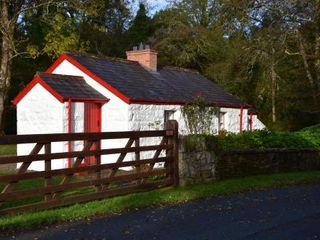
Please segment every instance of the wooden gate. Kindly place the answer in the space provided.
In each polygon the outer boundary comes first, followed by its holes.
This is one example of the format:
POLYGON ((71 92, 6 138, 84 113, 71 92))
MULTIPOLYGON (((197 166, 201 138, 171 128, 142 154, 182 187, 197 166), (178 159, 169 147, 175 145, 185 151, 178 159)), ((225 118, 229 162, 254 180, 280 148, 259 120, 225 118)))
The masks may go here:
POLYGON ((0 145, 36 143, 29 155, 21 156, 0 156, 0 164, 22 163, 20 167, 14 174, 0 175, 1 190, 0 197, 0 214, 5 214, 40 209, 44 209, 76 203, 142 191, 168 186, 176 186, 178 182, 178 125, 176 121, 171 120, 166 123, 166 129, 157 131, 142 131, 87 133, 52 134, 6 136, 0 138, 0 145), (55 142, 65 142, 68 141, 85 141, 83 151, 51 153, 51 144, 55 142), (123 148, 100 149, 100 141, 107 139, 128 139, 126 144, 123 148), (51 170, 52 159, 63 159, 76 157, 76 159, 71 168, 51 170), (36 186, 26 189, 17 186, 20 182, 33 180, 37 179, 38 183, 44 182, 42 186, 36 186), (101 164, 101 156, 110 154, 119 154, 116 163, 101 164), (37 172, 27 171, 32 162, 44 161, 45 170, 37 172), (86 156, 96 156, 95 165, 80 167, 81 163, 86 156), (161 142, 156 145, 142 145, 140 140, 144 138, 156 138, 161 142), (148 159, 141 159, 140 152, 153 151, 153 157, 148 159), (128 153, 133 153, 136 158, 131 161, 123 161, 128 153), (91 172, 90 176, 75 176, 82 172, 91 172), (122 167, 133 167, 132 171, 121 171, 122 167), (163 167, 153 168, 158 163, 163 163, 163 167), (27 204, 24 200, 32 198, 27 204), (39 153, 43 148, 45 153, 39 153), (38 201, 33 200, 38 195, 38 201), (94 151, 91 146, 95 146, 94 151), (11 204, 16 202, 21 204, 11 204))

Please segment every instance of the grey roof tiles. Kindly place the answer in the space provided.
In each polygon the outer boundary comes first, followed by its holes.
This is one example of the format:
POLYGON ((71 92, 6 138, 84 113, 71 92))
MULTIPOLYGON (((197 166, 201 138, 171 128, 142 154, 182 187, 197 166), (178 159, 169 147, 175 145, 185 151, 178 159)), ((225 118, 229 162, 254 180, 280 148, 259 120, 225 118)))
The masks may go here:
POLYGON ((217 85, 200 74, 198 72, 173 68, 159 68, 157 72, 149 71, 136 62, 118 59, 91 56, 87 54, 73 53, 66 54, 76 61, 92 73, 117 90, 134 102, 145 101, 153 101, 173 103, 184 103, 192 102, 196 96, 202 95, 208 103, 214 104, 218 106, 228 106, 239 107, 246 104, 236 97, 226 92, 217 85))
POLYGON ((70 98, 73 99, 95 99, 108 100, 108 99, 86 83, 83 77, 56 74, 52 74, 40 72, 37 72, 36 76, 38 76, 55 91, 59 94, 66 99, 70 98))

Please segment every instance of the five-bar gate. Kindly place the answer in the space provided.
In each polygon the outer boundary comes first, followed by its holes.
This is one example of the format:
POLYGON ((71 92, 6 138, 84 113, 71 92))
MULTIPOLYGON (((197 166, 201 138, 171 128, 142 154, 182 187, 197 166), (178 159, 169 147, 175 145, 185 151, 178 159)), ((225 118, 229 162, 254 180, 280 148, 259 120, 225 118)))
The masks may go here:
POLYGON ((0 214, 5 214, 40 209, 44 209, 120 195, 141 191, 145 191, 157 188, 178 184, 178 126, 176 121, 171 120, 166 123, 166 129, 155 131, 139 131, 117 132, 58 134, 21 135, 0 137, 0 145, 34 143, 35 145, 29 155, 21 156, 0 156, 0 165, 22 163, 16 172, 5 175, 0 175, 0 214), (51 144, 55 142, 65 142, 67 141, 83 141, 84 145, 82 151, 51 153, 51 144), (101 141, 110 139, 128 139, 126 146, 119 148, 101 149, 101 141), (51 170, 52 159, 65 159, 74 158, 75 160, 70 168, 51 170), (35 161, 44 161, 45 171, 28 171, 28 167, 35 161), (117 162, 106 164, 101 164, 101 155, 109 155, 118 154, 117 162), (162 138, 158 145, 141 145, 141 138, 162 138), (42 184, 29 188, 22 188, 17 186, 20 182, 32 180, 42 184), (95 156, 95 164, 87 166, 81 164, 86 156, 95 156), (145 151, 153 151, 153 157, 148 159, 141 159, 141 152, 145 151), (136 159, 129 161, 123 161, 128 153, 133 153, 136 159), (22 202, 22 205, 6 204, 11 202, 22 202), (120 169, 126 167, 131 167, 132 170, 126 171, 120 169), (163 167, 153 168, 158 163, 162 163, 163 167), (38 200, 33 200, 36 195, 38 200), (32 199, 25 202, 24 199, 32 199), (40 153, 42 148, 44 153, 40 153))

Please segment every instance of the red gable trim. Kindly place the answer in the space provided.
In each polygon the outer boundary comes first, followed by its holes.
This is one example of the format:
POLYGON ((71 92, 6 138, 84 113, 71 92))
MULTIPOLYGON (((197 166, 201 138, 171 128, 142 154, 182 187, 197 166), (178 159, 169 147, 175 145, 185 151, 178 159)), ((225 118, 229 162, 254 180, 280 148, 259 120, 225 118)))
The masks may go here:
POLYGON ((73 102, 90 102, 105 103, 109 101, 109 99, 103 99, 83 98, 65 98, 63 97, 53 89, 44 81, 38 76, 37 76, 29 83, 27 85, 12 101, 13 104, 17 105, 21 100, 36 84, 40 84, 43 87, 52 95, 59 101, 63 103, 63 102, 67 102, 69 99, 73 102))
POLYGON ((46 71, 46 73, 51 73, 65 60, 66 60, 75 66, 87 75, 93 79, 101 85, 107 89, 122 100, 128 104, 130 103, 130 98, 126 96, 114 88, 99 77, 94 74, 78 62, 68 55, 66 54, 62 54, 46 71))
POLYGON ((12 104, 17 105, 20 101, 36 84, 40 84, 43 87, 57 99, 58 101, 63 102, 63 97, 54 90, 45 82, 39 77, 38 76, 34 78, 33 79, 30 83, 26 84, 28 85, 12 100, 12 104))

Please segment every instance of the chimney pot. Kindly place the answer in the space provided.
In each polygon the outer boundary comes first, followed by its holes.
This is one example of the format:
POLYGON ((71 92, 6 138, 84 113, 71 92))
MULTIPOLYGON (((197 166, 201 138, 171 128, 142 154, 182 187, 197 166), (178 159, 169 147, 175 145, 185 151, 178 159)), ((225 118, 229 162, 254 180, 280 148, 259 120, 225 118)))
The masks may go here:
POLYGON ((138 50, 138 48, 139 47, 135 46, 134 45, 133 50, 138 50))
POLYGON ((144 48, 142 41, 139 46, 139 50, 143 50, 144 48))

